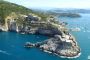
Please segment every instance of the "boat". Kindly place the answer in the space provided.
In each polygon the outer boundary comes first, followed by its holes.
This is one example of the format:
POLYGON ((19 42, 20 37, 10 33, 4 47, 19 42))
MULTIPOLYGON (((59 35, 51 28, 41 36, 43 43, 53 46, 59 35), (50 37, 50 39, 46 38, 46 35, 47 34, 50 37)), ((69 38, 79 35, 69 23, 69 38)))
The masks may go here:
POLYGON ((36 46, 35 45, 29 42, 26 42, 24 46, 24 47, 29 48, 36 46))
POLYGON ((88 57, 88 60, 90 60, 90 54, 88 57))
POLYGON ((70 31, 80 31, 81 29, 77 27, 75 28, 71 28, 70 31))

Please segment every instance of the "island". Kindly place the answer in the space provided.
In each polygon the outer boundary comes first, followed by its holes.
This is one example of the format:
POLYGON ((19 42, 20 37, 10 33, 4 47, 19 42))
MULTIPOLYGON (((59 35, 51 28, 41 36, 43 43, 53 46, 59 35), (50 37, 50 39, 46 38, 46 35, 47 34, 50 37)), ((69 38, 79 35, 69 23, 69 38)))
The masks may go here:
MULTIPOLYGON (((81 13, 82 10, 76 9, 62 9, 64 8, 60 9, 54 8, 55 9, 51 9, 47 11, 47 14, 51 14, 59 17, 65 17, 74 18, 78 18, 82 17, 80 13, 81 13)), ((84 9, 83 11, 85 12, 84 9)))
POLYGON ((82 16, 78 13, 74 13, 68 12, 49 12, 48 10, 48 14, 51 14, 55 16, 61 17, 65 17, 76 18, 80 18, 82 16))
POLYGON ((38 34, 47 36, 50 38, 46 40, 43 40, 45 41, 35 43, 27 42, 26 43, 24 46, 26 48, 31 48, 33 47, 38 48, 46 52, 54 54, 61 57, 68 58, 75 58, 80 56, 81 52, 81 50, 79 46, 76 41, 75 37, 71 34, 70 35, 69 31, 66 26, 66 23, 62 22, 64 23, 58 21, 57 19, 58 18, 52 15, 49 15, 41 13, 35 12, 29 9, 19 5, 12 3, 11 3, 4 1, 0 1, 0 7, 1 5, 0 10, 0 31, 8 31, 12 32, 11 31, 23 34, 35 34, 39 35, 38 34))

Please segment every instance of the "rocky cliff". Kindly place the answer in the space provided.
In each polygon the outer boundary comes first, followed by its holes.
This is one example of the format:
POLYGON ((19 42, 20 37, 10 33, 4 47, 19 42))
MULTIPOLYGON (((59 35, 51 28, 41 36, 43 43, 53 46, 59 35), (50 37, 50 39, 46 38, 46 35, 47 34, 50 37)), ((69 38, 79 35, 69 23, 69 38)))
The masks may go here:
MULTIPOLYGON (((30 13, 31 10, 29 10, 27 11, 27 8, 22 7, 14 4, 14 5, 12 3, 11 4, 3 1, 2 3, 0 2, 1 5, 0 6, 2 6, 7 7, 8 9, 8 10, 5 7, 4 9, 1 7, 0 7, 1 9, 0 13, 1 11, 5 12, 1 14, 0 17, 1 18, 0 23, 0 32, 1 30, 4 31, 13 31, 25 34, 40 34, 45 35, 50 37, 52 37, 44 42, 41 42, 38 47, 43 50, 46 51, 48 51, 60 56, 63 56, 68 58, 69 57, 74 57, 79 55, 80 53, 80 49, 76 41, 75 42, 75 38, 69 33, 67 28, 65 27, 65 23, 61 23, 57 20, 56 19, 54 16, 46 15, 35 13, 30 13), (9 8, 7 6, 9 6, 12 5, 14 6, 12 6, 9 8), (11 9, 11 8, 15 8, 15 10, 11 9), (9 11, 8 15, 7 12, 5 11, 9 11), (8 5, 6 6, 4 5, 8 5), (17 7, 17 11, 16 9, 17 7), (27 12, 25 12, 26 10, 27 12)), ((32 44, 27 44, 26 47, 29 46, 31 46, 31 45, 32 44)), ((37 43, 34 45, 32 45, 33 46, 37 45, 37 43)))

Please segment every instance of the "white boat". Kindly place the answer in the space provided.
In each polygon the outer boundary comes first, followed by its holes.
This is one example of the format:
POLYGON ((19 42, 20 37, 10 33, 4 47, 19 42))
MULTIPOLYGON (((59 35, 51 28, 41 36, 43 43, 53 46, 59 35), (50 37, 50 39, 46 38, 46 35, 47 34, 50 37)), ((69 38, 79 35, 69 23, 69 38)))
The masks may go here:
POLYGON ((90 56, 88 56, 88 60, 90 60, 90 56))
POLYGON ((76 28, 72 28, 69 30, 74 31, 80 31, 81 29, 77 27, 76 28))
POLYGON ((25 34, 25 32, 20 33, 23 34, 25 34))

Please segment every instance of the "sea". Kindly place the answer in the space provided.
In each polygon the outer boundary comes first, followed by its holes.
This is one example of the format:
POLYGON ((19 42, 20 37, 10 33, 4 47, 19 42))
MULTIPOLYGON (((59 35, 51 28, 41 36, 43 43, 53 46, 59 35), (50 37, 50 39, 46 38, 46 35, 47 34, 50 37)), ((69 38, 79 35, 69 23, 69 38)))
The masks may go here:
POLYGON ((81 49, 81 53, 80 57, 72 59, 70 59, 62 58, 53 54, 50 54, 42 51, 38 48, 32 48, 28 49, 24 48, 24 44, 27 42, 31 42, 34 43, 43 41, 49 38, 49 37, 41 35, 26 34, 22 34, 14 32, 0 32, 0 60, 88 60, 88 56, 90 56, 90 45, 89 47, 90 43, 90 14, 79 14, 83 17, 76 18, 64 17, 58 17, 59 21, 63 21, 68 23, 69 24, 65 27, 70 28, 80 28, 80 31, 70 31, 70 33, 74 36, 75 36, 77 42, 81 49))

